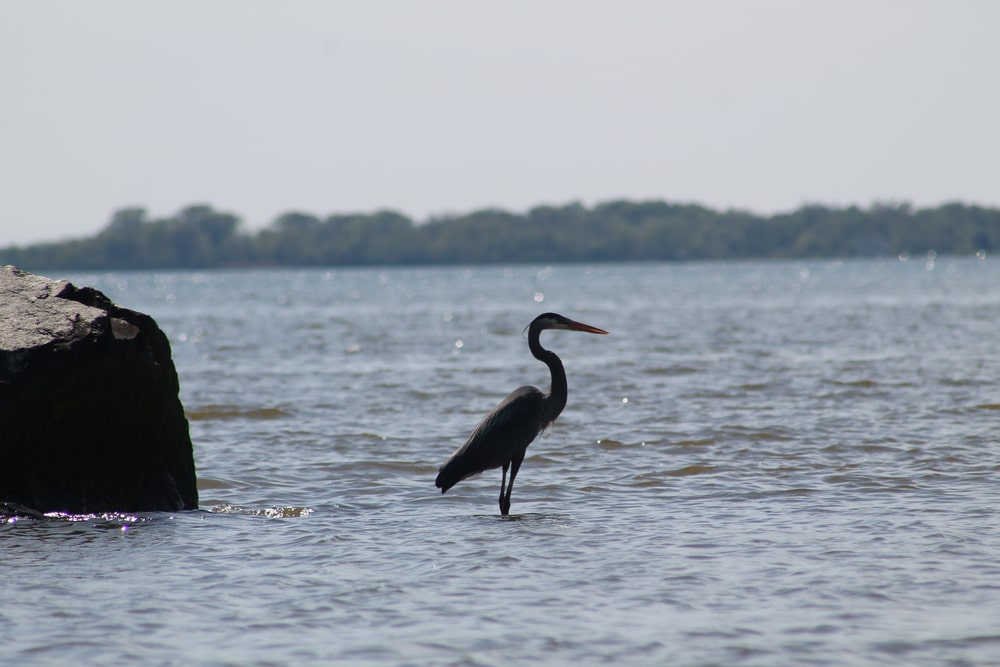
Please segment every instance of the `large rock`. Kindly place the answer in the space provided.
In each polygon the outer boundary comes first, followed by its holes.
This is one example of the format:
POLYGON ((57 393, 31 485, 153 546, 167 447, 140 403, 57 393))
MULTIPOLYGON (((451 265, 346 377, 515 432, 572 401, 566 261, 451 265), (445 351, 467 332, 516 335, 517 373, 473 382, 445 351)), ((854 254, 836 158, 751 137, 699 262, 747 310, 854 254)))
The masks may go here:
POLYGON ((192 447, 168 340, 151 317, 116 305, 98 290, 39 277, 7 265, 0 270, 0 502, 14 503, 45 512, 168 511, 197 508, 198 500, 192 447))

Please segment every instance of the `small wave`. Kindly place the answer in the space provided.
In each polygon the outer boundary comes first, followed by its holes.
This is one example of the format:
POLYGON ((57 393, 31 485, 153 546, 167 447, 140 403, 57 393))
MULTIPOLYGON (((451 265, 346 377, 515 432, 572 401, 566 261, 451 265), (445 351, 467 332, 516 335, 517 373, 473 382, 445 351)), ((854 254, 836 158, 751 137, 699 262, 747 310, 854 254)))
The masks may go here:
POLYGON ((700 447, 715 444, 716 440, 712 438, 702 438, 700 439, 690 439, 678 441, 672 444, 681 447, 700 447))
POLYGON ((746 391, 758 391, 765 390, 771 387, 771 385, 767 383, 745 383, 740 385, 739 384, 739 388, 746 391))
POLYGON ((876 381, 868 379, 861 379, 857 380, 852 380, 848 381, 844 380, 837 380, 827 381, 831 384, 841 386, 859 388, 870 388, 875 387, 879 384, 876 381))
POLYGON ((668 439, 658 438, 645 439, 640 441, 622 441, 612 438, 601 438, 594 443, 603 449, 611 450, 632 448, 639 447, 652 447, 667 444, 679 444, 683 445, 685 443, 671 443, 668 439))
POLYGON ((335 472, 370 472, 374 473, 393 472, 427 474, 439 464, 437 460, 429 462, 419 462, 391 459, 374 459, 341 461, 316 464, 322 468, 335 472))
POLYGON ((716 466, 707 465, 691 465, 679 469, 667 471, 664 474, 671 477, 680 477, 711 473, 717 470, 716 466))
POLYGON ((90 524, 95 528, 120 530, 125 531, 132 526, 153 521, 153 517, 127 512, 74 513, 58 511, 47 512, 43 513, 32 509, 3 503, 0 507, 0 523, 14 525, 23 522, 33 523, 40 522, 55 524, 63 523, 70 524, 90 524))
POLYGON ((992 382, 970 378, 943 378, 940 382, 941 385, 949 387, 973 387, 986 386, 992 384, 992 382))
POLYGON ((823 481, 828 484, 835 486, 845 486, 872 491, 879 491, 892 493, 899 492, 912 492, 920 488, 913 480, 903 477, 886 477, 868 476, 853 474, 836 474, 826 476, 823 481))
POLYGON ((289 412, 280 408, 245 408, 240 406, 222 405, 208 405, 193 410, 187 411, 186 416, 191 421, 201 421, 235 419, 245 419, 264 420, 279 419, 290 416, 289 412))
POLYGON ((213 489, 227 489, 234 488, 232 484, 226 481, 222 480, 199 477, 197 480, 198 491, 203 491, 213 489))
POLYGON ((737 425, 730 425, 723 428, 730 433, 729 434, 752 440, 769 441, 784 441, 791 440, 792 436, 788 434, 785 430, 780 428, 770 429, 760 429, 737 425))
POLYGON ((241 506, 224 503, 211 508, 209 512, 220 514, 233 514, 251 516, 258 516, 268 518, 289 518, 310 517, 314 512, 313 508, 306 507, 278 507, 274 506, 265 508, 246 508, 241 506))
POLYGON ((73 522, 92 522, 99 527, 119 527, 125 525, 136 524, 150 519, 135 514, 122 512, 107 512, 97 513, 75 514, 64 512, 48 512, 43 515, 47 518, 73 522))
POLYGON ((714 466, 693 464, 679 468, 659 471, 651 473, 644 473, 632 477, 632 482, 628 485, 643 487, 653 487, 663 485, 666 478, 695 476, 695 475, 710 474, 718 472, 718 468, 714 466))
POLYGON ((674 365, 670 366, 656 366, 644 369, 643 373, 647 375, 660 376, 668 376, 687 375, 699 373, 699 369, 693 366, 683 365, 674 365))

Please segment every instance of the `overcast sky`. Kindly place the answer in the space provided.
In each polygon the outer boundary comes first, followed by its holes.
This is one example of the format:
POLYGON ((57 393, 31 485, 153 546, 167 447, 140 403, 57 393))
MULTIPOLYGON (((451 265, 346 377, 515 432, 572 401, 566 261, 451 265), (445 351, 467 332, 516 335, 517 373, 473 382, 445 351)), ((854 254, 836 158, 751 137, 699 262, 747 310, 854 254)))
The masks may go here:
POLYGON ((197 202, 238 214, 252 231, 291 209, 320 215, 391 207, 421 220, 433 215, 496 206, 520 212, 539 204, 650 198, 769 212, 792 209, 805 202, 843 205, 905 200, 921 206, 956 200, 1000 206, 1000 2, 985 0, 689 1, 492 0, 304 1, 255 0, 142 2, 75 1, 4 3, 0 25, 0 245, 89 236, 104 227, 115 209, 140 205, 157 217, 197 202))

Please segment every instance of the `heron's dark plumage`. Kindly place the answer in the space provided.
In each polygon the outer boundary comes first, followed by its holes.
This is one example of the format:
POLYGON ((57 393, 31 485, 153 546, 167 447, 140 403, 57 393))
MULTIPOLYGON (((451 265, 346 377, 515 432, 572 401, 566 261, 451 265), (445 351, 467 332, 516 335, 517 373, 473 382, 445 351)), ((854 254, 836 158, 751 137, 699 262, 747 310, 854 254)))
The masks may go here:
POLYGON ((541 423, 545 396, 540 390, 532 386, 522 386, 514 391, 495 408, 483 418, 462 446, 454 452, 441 467, 435 483, 444 493, 459 481, 487 470, 498 468, 509 462, 518 451, 523 451, 546 425, 541 423))
POLYGON ((532 386, 523 386, 515 390, 481 420, 463 445, 456 450, 440 468, 435 484, 444 493, 461 480, 487 470, 499 467, 503 469, 500 502, 501 514, 508 514, 513 483, 528 446, 540 432, 557 418, 565 405, 568 393, 565 372, 559 357, 539 344, 539 334, 546 329, 563 329, 605 334, 603 330, 571 320, 555 313, 545 313, 534 319, 528 327, 529 348, 533 355, 549 367, 552 381, 551 390, 547 394, 532 386), (511 469, 510 484, 506 485, 507 468, 511 469))

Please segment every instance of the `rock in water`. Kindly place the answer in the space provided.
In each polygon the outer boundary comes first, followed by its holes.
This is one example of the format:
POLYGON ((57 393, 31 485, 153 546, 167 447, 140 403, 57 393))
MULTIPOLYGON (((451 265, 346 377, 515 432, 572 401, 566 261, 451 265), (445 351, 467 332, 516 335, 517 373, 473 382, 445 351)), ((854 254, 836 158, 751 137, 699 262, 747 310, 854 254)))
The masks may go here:
POLYGON ((179 397, 179 384, 167 338, 150 316, 117 306, 98 290, 33 275, 8 265, 0 270, 0 502, 14 503, 45 512, 168 511, 197 508, 198 500, 193 454, 188 425, 179 397))

